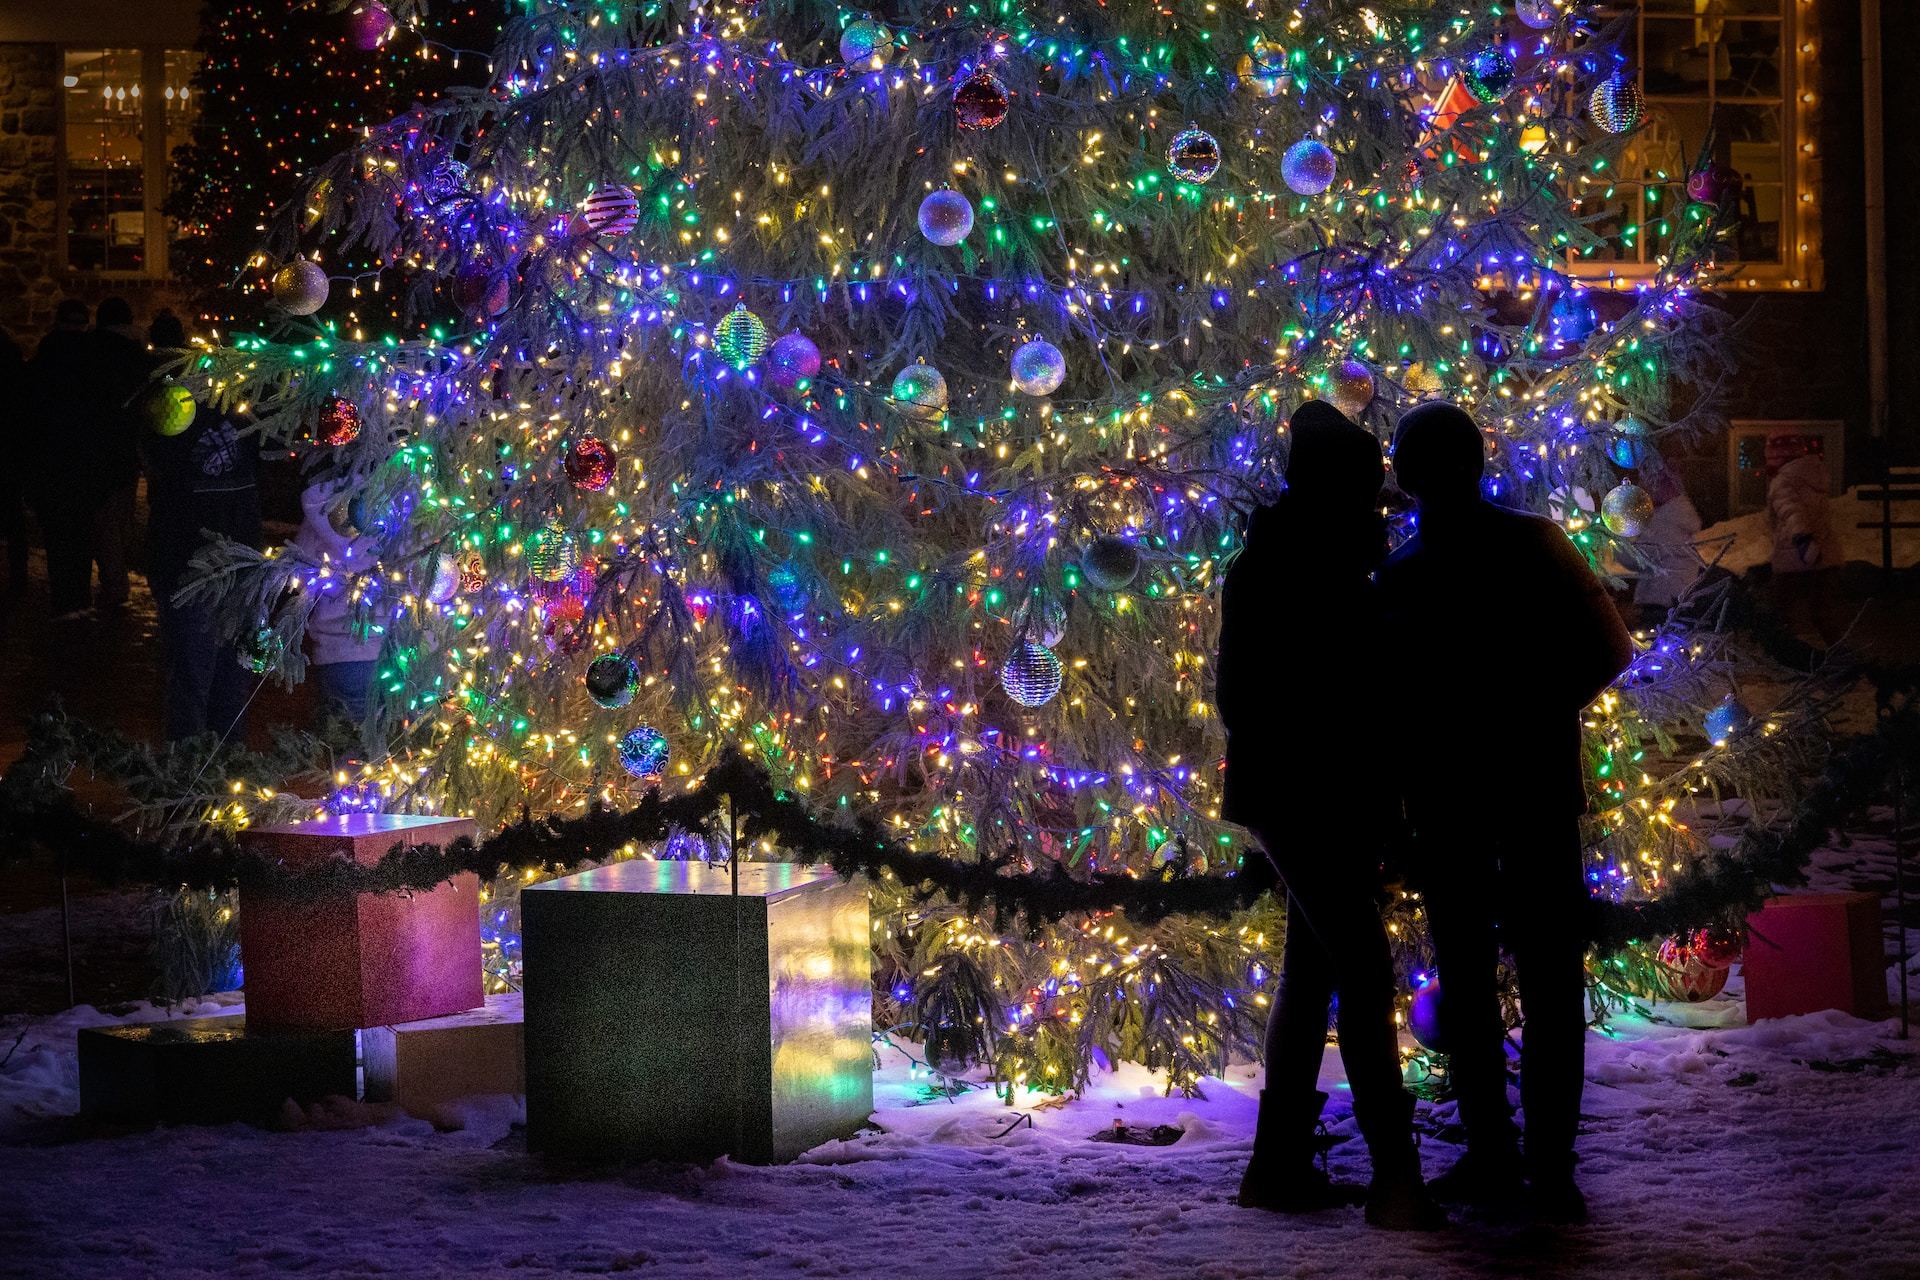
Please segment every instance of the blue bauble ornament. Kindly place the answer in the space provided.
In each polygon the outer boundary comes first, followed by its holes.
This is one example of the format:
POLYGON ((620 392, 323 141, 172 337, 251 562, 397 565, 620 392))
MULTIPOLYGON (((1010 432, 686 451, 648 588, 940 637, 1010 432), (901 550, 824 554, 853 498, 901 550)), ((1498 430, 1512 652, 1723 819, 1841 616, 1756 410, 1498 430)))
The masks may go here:
POLYGON ((1489 48, 1473 53, 1462 72, 1462 80, 1470 92, 1483 103, 1494 103, 1504 98, 1513 85, 1516 74, 1514 64, 1499 49, 1489 48))
POLYGON ((773 567, 767 574, 767 586, 770 597, 781 612, 791 614, 805 607, 808 595, 805 579, 798 566, 789 561, 773 567))
POLYGON ((1015 350, 1010 362, 1011 379, 1021 391, 1034 396, 1049 395, 1064 382, 1066 371, 1064 356, 1058 348, 1044 339, 1035 339, 1024 344, 1015 350))
POLYGON ((839 50, 842 60, 847 63, 885 63, 891 56, 895 47, 895 36, 886 25, 872 19, 862 18, 851 23, 844 29, 839 42, 839 50))
POLYGON ((640 676, 638 665, 631 657, 621 653, 609 653, 597 657, 588 665, 585 680, 589 695, 596 704, 605 709, 617 709, 625 707, 632 701, 640 676))
POLYGON ((669 749, 666 737, 649 726, 642 726, 629 731, 618 743, 618 753, 622 764, 628 773, 637 778, 654 779, 662 774, 668 762, 669 749))
POLYGON ((1614 424, 1608 450, 1609 456, 1616 466, 1627 469, 1636 469, 1645 465, 1655 454, 1650 431, 1642 421, 1632 416, 1626 416, 1614 424))
POLYGON ((1058 695, 1063 683, 1063 668, 1059 658, 1048 648, 1034 640, 1023 640, 1015 646, 1002 668, 1001 683, 1008 696, 1025 708, 1036 708, 1045 704, 1058 695))
POLYGON ((1703 719, 1703 727, 1708 738, 1716 745, 1722 744, 1751 727, 1752 716, 1737 697, 1730 694, 1706 713, 1703 719))
POLYGON ((467 195, 470 172, 467 165, 457 160, 446 159, 434 166, 421 181, 420 190, 429 207, 437 208, 455 201, 467 195))
POLYGON ((1337 164, 1335 154, 1323 143, 1314 139, 1305 139, 1294 144, 1284 153, 1281 166, 1283 179, 1290 190, 1301 195, 1318 195, 1325 192, 1334 180, 1337 164))
POLYGON ((1431 1053, 1446 1053, 1441 1007, 1442 997, 1439 977, 1435 974, 1414 991, 1408 1017, 1409 1027, 1416 1041, 1431 1053))
POLYGON ((918 213, 918 225, 924 237, 932 243, 945 247, 956 245, 970 233, 974 222, 974 210, 969 200, 959 192, 949 189, 942 189, 931 193, 922 201, 918 213))
POLYGON ((1564 344, 1581 343, 1598 328, 1598 313, 1589 299, 1583 291, 1568 291, 1555 300, 1549 312, 1549 330, 1555 340, 1564 344))
POLYGON ((1119 591, 1128 586, 1138 574, 1140 566, 1140 554, 1134 544, 1121 537, 1108 535, 1096 538, 1084 550, 1081 557, 1081 568, 1090 585, 1102 590, 1119 591))

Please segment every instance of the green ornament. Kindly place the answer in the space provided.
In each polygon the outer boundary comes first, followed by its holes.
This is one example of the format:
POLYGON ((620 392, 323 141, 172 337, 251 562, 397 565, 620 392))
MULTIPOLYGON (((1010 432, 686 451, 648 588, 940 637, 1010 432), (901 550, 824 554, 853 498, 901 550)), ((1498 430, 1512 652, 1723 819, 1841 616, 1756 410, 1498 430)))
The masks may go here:
POLYGON ((556 520, 550 520, 528 540, 526 556, 529 570, 535 578, 547 582, 561 582, 575 572, 579 564, 578 544, 573 534, 556 520))
POLYGON ((734 368, 743 370, 759 361, 768 348, 769 340, 767 326, 742 304, 736 304, 735 308, 716 325, 713 331, 715 351, 734 368))

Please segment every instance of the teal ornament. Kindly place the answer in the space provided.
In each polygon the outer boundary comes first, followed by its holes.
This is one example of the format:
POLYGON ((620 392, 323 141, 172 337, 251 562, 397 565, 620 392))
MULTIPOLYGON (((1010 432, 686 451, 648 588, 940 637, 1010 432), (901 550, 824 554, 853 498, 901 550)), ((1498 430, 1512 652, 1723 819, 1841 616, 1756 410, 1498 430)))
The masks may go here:
POLYGON ((1486 48, 1471 55, 1462 71, 1462 79, 1469 92, 1482 103, 1495 103, 1504 98, 1513 86, 1516 75, 1514 64, 1504 53, 1495 48, 1486 48))
POLYGON ((658 778, 667 766, 670 754, 667 739, 656 730, 648 726, 642 726, 631 730, 620 739, 616 748, 623 767, 632 776, 645 780, 658 778))
POLYGON ((1030 395, 1043 396, 1050 394, 1063 383, 1066 373, 1065 358, 1058 348, 1044 339, 1034 339, 1017 348, 1010 361, 1011 379, 1020 390, 1030 395))
POLYGON ((974 225, 974 210, 969 200, 960 192, 949 189, 942 189, 930 193, 921 203, 918 213, 919 230, 927 240, 942 247, 951 247, 966 238, 974 225))
POLYGON ((1082 553, 1081 568, 1089 583, 1100 590, 1119 591, 1130 585, 1139 572, 1140 554, 1134 544, 1119 536, 1106 535, 1093 539, 1082 553))
POLYGON ((1618 467, 1635 470, 1645 465, 1654 455, 1650 431, 1642 421, 1632 416, 1627 416, 1615 423, 1612 430, 1612 439, 1608 446, 1609 457, 1618 467))
POLYGON ((1044 705, 1058 695, 1063 685, 1063 668, 1059 658, 1048 648, 1032 640, 1023 640, 1017 644, 1006 660, 1001 672, 1002 687, 1011 699, 1023 707, 1031 709, 1044 705))
POLYGON ((743 370, 759 361, 768 349, 769 338, 767 327, 761 319, 740 302, 713 329, 714 348, 720 356, 736 369, 743 370))
POLYGON ((1309 196, 1322 194, 1329 188, 1336 174, 1337 160, 1332 150, 1317 139, 1304 139, 1290 146, 1283 156, 1281 165, 1283 179, 1290 190, 1297 194, 1309 196))
POLYGON ((1204 130, 1190 128, 1176 135, 1169 146, 1167 157, 1167 169, 1176 178, 1186 183, 1203 184, 1210 180, 1219 170, 1222 160, 1222 153, 1218 141, 1204 130))
POLYGON ((805 607, 808 597, 805 579, 799 567, 789 560, 774 567, 767 573, 767 586, 770 597, 782 613, 791 614, 805 607))
POLYGON ((1602 502, 1601 520, 1604 526, 1617 537, 1628 538, 1637 537, 1643 532, 1654 513, 1655 505, 1651 495, 1637 484, 1623 483, 1607 493, 1602 502))
POLYGON ((945 377, 935 368, 922 362, 916 362, 900 371, 893 381, 890 394, 896 408, 906 416, 919 421, 936 421, 946 412, 949 394, 945 377))
POLYGON ((598 656, 588 665, 585 678, 588 695, 602 709, 619 709, 628 705, 633 699, 640 677, 639 665, 628 655, 616 652, 598 656))
POLYGON ((1730 694, 1706 713, 1703 719, 1703 728, 1710 741, 1717 745, 1722 745, 1732 738, 1748 729, 1752 721, 1751 715, 1737 697, 1730 694))
POLYGON ((851 23, 843 30, 839 43, 839 50, 842 61, 850 64, 861 63, 885 64, 895 50, 895 37, 891 30, 884 24, 869 18, 862 18, 851 23))

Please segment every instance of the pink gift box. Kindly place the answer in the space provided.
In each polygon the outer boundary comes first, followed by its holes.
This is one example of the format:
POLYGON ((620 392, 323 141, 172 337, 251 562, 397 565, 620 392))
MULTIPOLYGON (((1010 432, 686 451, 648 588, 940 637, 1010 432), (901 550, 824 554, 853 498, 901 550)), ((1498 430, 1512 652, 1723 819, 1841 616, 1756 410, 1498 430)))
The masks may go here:
MULTIPOLYGON (((428 890, 352 894, 317 900, 297 900, 254 889, 244 894, 239 919, 247 1014, 250 1027, 313 1030, 370 1027, 440 1017, 484 1004, 477 876, 467 872, 428 890)), ((357 813, 246 832, 242 840, 249 850, 297 868, 334 856, 373 866, 397 843, 445 844, 475 831, 469 819, 357 813)))
POLYGON ((1743 961, 1748 1021, 1833 1009, 1872 1019, 1886 1016, 1886 970, 1879 898, 1868 892, 1791 894, 1772 898, 1748 918, 1749 934, 1743 961))

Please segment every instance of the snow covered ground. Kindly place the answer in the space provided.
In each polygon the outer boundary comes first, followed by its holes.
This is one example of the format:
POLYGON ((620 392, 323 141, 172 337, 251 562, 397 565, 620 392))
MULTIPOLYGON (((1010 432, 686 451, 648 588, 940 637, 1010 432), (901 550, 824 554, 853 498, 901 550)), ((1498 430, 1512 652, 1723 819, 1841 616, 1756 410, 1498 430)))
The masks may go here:
MULTIPOLYGON (((332 1275, 531 1276, 633 1272, 654 1276, 893 1275, 916 1277, 1336 1277, 1573 1276, 1875 1279, 1920 1276, 1920 1042, 1899 1041, 1896 1026, 1824 1013, 1745 1027, 1734 998, 1627 1018, 1590 1037, 1581 1174, 1595 1209, 1590 1227, 1550 1232, 1463 1222, 1433 1237, 1392 1236, 1367 1229, 1354 1209, 1292 1219, 1239 1209, 1231 1199, 1249 1144, 1257 1076, 1242 1068, 1198 1099, 1162 1098, 1157 1081, 1132 1066, 1101 1078, 1088 1097, 1060 1106, 1029 1097, 1010 1110, 985 1092, 929 1102, 896 1054, 877 1075, 873 1130, 783 1168, 655 1166, 599 1176, 554 1171, 524 1152, 515 1098, 483 1099, 463 1109, 453 1132, 357 1103, 316 1107, 277 1132, 240 1126, 96 1134, 76 1126, 75 1028, 106 1017, 87 1009, 11 1025, 0 1038, 0 1095, 0 1275, 32 1277, 332 1275), (1172 1146, 1137 1148, 1088 1140, 1114 1122, 1181 1129, 1172 1146)), ((1866 839, 1823 857, 1822 887, 1884 876, 1886 842, 1866 839)), ((1451 1108, 1421 1106, 1428 1173, 1449 1164, 1451 1108)), ((1335 1174, 1365 1177, 1358 1140, 1334 1147, 1335 1174)), ((1333 1055, 1328 1058, 1337 1133, 1352 1135, 1333 1055)), ((185 1014, 231 1007, 231 996, 185 1014)))

